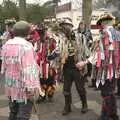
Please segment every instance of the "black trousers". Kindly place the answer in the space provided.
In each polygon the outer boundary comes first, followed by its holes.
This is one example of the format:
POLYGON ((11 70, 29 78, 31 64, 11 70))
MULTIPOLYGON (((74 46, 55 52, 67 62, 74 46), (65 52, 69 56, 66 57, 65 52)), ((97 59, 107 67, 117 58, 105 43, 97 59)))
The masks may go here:
POLYGON ((120 97, 120 79, 118 79, 117 82, 117 93, 120 97))
MULTIPOLYGON (((84 77, 80 75, 80 71, 76 68, 71 69, 73 68, 64 68, 63 72, 64 80, 63 92, 65 97, 67 97, 67 96, 72 99, 71 96, 71 89, 73 81, 75 82, 76 89, 79 95, 81 100, 86 103, 86 97, 85 84, 84 80, 85 82, 84 78, 85 79, 84 77)), ((71 102, 71 100, 68 101, 71 102)))
POLYGON ((27 104, 22 103, 18 103, 15 101, 13 101, 9 100, 9 110, 10 108, 9 119, 7 120, 29 120, 31 115, 32 107, 33 105, 31 101, 29 100, 28 99, 27 104))
POLYGON ((1 59, 0 62, 0 70, 1 72, 2 61, 1 59))
POLYGON ((92 65, 93 64, 89 63, 87 65, 88 72, 87 75, 90 76, 91 76, 92 70, 92 65))
POLYGON ((116 99, 114 94, 114 90, 115 86, 114 86, 115 84, 114 80, 110 81, 111 80, 106 80, 104 85, 100 85, 101 95, 103 99, 102 109, 101 120, 109 120, 111 118, 114 120, 118 120, 117 117, 117 110, 116 99))

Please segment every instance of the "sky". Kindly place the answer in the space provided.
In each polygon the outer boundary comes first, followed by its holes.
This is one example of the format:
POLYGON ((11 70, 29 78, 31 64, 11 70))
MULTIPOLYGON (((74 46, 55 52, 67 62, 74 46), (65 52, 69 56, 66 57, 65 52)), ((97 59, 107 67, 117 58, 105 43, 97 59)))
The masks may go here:
MULTIPOLYGON (((48 0, 26 0, 28 4, 29 3, 41 3, 41 4, 47 1, 50 1, 48 0)), ((71 0, 61 0, 63 4, 64 3, 69 2, 71 0)), ((3 1, 4 0, 0 0, 0 5, 3 1)), ((13 1, 18 1, 16 0, 10 0, 13 1)))
MULTIPOLYGON (((26 0, 28 4, 29 3, 37 3, 42 4, 50 0, 26 0)), ((79 5, 78 3, 82 1, 83 0, 60 0, 62 1, 61 4, 63 4, 71 1, 75 4, 77 4, 74 6, 79 5)), ((0 5, 3 1, 4 0, 0 0, 0 5)), ((19 1, 17 0, 10 0, 13 1, 19 1)), ((99 1, 97 0, 92 0, 95 1, 99 1)))
MULTIPOLYGON (((43 3, 49 0, 27 0, 27 3, 41 3, 39 2, 43 3)), ((4 0, 0 0, 0 5, 3 1, 4 0)), ((10 0, 13 1, 18 1, 16 0, 10 0)))
POLYGON ((27 3, 43 3, 49 0, 27 0, 27 3))
MULTIPOLYGON (((41 3, 39 2, 43 3, 47 1, 50 1, 48 0, 27 0, 28 3, 38 3, 36 2, 41 3)), ((61 3, 69 2, 71 0, 60 0, 63 2, 61 3)))
MULTIPOLYGON (((73 5, 72 3, 72 8, 81 8, 81 4, 79 2, 83 1, 81 0, 60 0, 63 1, 58 4, 61 5, 65 3, 67 3, 71 1, 72 1, 73 5)), ((42 4, 46 2, 51 0, 26 0, 27 3, 33 3, 37 4, 35 3, 42 4)), ((11 0, 11 1, 15 2, 19 0, 11 0)), ((4 0, 0 0, 0 5, 3 1, 4 0)))

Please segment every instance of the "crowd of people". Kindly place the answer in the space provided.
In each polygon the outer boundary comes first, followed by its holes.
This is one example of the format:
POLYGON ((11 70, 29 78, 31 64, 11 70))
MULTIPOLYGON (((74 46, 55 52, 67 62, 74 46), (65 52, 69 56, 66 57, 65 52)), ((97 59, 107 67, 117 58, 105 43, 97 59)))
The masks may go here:
POLYGON ((34 96, 37 96, 37 100, 36 98, 34 103, 39 104, 42 102, 53 102, 53 98, 55 91, 55 86, 61 82, 63 83, 63 92, 65 103, 62 115, 68 115, 71 111, 72 96, 71 92, 72 83, 75 82, 76 89, 79 95, 82 104, 81 113, 86 114, 88 111, 87 96, 86 92, 85 83, 87 81, 88 75, 91 79, 92 87, 96 89, 101 91, 101 96, 103 100, 101 116, 100 116, 99 120, 119 120, 117 112, 117 108, 115 94, 116 82, 117 80, 117 91, 116 95, 120 97, 120 22, 115 23, 115 19, 111 14, 106 14, 100 17, 96 23, 99 27, 99 35, 96 39, 92 35, 90 29, 81 21, 77 29, 73 31, 73 25, 71 20, 67 18, 55 23, 53 23, 47 26, 44 23, 40 24, 35 24, 29 23, 25 21, 20 21, 16 22, 15 20, 5 22, 6 28, 4 33, 1 38, 3 42, 1 49, 1 73, 5 75, 5 91, 9 101, 9 107, 10 111, 9 116, 9 120, 29 120, 31 113, 33 104, 34 96))

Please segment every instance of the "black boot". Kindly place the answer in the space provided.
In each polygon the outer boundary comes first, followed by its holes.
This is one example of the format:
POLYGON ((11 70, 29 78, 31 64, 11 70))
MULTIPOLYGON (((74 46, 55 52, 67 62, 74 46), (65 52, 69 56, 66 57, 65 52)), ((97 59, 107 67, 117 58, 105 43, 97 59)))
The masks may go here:
POLYGON ((111 120, 119 120, 119 116, 115 115, 111 116, 110 115, 111 120))
POLYGON ((53 101, 53 97, 54 96, 50 95, 48 97, 48 102, 52 103, 53 101))
POLYGON ((116 94, 119 98, 120 96, 120 79, 118 79, 117 82, 117 94, 116 94))
POLYGON ((88 112, 88 107, 86 103, 85 102, 82 106, 81 113, 83 113, 83 114, 88 112))
POLYGON ((71 111, 71 96, 65 96, 65 105, 64 109, 62 113, 63 116, 68 115, 71 111))
POLYGON ((63 116, 68 115, 71 111, 71 105, 69 103, 67 106, 66 104, 62 113, 63 116))
POLYGON ((81 113, 83 113, 83 114, 87 112, 88 112, 88 110, 87 99, 85 95, 82 95, 81 98, 82 104, 81 113))

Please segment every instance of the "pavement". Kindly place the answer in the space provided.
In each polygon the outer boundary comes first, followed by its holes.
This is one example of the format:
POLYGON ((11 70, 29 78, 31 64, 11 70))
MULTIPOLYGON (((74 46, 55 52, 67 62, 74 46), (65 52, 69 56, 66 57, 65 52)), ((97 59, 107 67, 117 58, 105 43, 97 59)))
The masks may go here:
MULTIPOLYGON (((40 120, 98 120, 96 119, 100 116, 101 110, 101 103, 102 101, 100 97, 100 93, 99 91, 95 91, 92 89, 87 87, 89 85, 86 85, 88 102, 89 110, 86 114, 81 114, 80 109, 81 111, 81 103, 75 88, 75 86, 73 83, 72 92, 72 100, 73 98, 72 105, 72 111, 69 115, 65 116, 62 116, 61 113, 64 107, 64 97, 62 93, 62 84, 60 84, 59 86, 58 84, 54 97, 54 102, 52 103, 48 103, 48 102, 37 105, 37 110, 40 117, 40 120)), ((0 120, 8 120, 9 109, 8 108, 8 101, 4 94, 4 89, 2 86, 0 89, 0 120)), ((31 120, 39 120, 36 114, 33 109, 31 120)), ((120 115, 120 99, 117 99, 118 109, 118 115, 120 115)))

